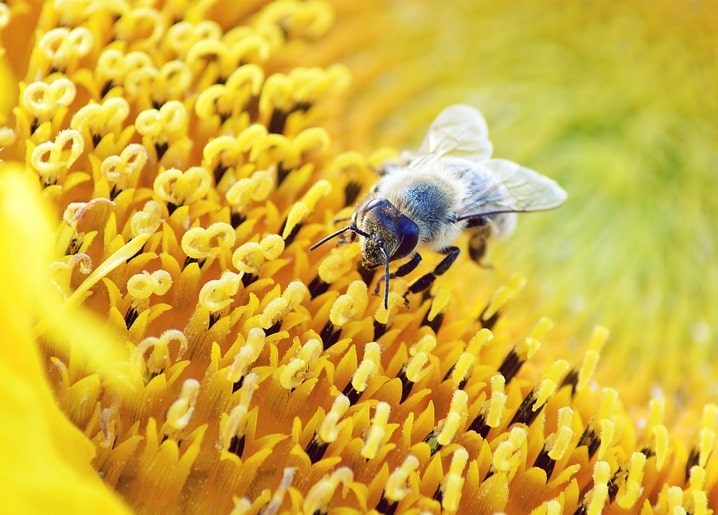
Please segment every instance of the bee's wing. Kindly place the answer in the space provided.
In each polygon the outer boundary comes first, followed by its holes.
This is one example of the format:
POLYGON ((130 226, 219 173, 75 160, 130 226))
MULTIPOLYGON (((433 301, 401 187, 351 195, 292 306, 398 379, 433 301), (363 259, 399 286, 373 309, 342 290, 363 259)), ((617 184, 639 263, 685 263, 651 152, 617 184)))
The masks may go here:
POLYGON ((443 110, 432 123, 416 155, 418 160, 429 157, 436 158, 446 156, 463 158, 473 162, 479 162, 488 159, 492 152, 492 145, 488 138, 488 130, 486 122, 479 111, 467 105, 452 105, 443 110))
POLYGON ((462 207, 457 213, 457 221, 495 214, 515 212, 542 211, 558 207, 565 201, 567 194, 555 181, 510 161, 501 159, 492 159, 477 164, 472 170, 465 173, 463 177, 471 193, 464 201, 462 207))

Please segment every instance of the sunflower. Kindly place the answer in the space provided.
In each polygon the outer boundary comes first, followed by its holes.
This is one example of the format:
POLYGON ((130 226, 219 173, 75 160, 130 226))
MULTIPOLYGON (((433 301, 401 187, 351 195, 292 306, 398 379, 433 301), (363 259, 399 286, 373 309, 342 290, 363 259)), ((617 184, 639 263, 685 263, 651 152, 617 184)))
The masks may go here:
POLYGON ((709 296, 718 279, 711 265, 717 246, 710 222, 717 206, 709 188, 716 142, 715 74, 711 65, 718 19, 707 3, 541 3, 397 2, 294 1, 218 3, 57 0, 1 4, 3 100, 0 115, 0 237, 2 241, 2 323, 4 502, 10 512, 50 512, 59 506, 71 512, 395 513, 709 513, 718 500, 718 462, 712 457, 718 413, 711 341, 717 317, 709 296), (419 141, 433 116, 448 103, 469 103, 485 112, 498 154, 557 178, 570 194, 565 208, 524 218, 514 238, 491 247, 491 268, 480 268, 465 255, 424 294, 404 295, 409 285, 441 259, 427 254, 420 269, 392 281, 387 307, 374 290, 378 275, 362 266, 358 245, 327 245, 308 251, 369 192, 381 164, 419 141))

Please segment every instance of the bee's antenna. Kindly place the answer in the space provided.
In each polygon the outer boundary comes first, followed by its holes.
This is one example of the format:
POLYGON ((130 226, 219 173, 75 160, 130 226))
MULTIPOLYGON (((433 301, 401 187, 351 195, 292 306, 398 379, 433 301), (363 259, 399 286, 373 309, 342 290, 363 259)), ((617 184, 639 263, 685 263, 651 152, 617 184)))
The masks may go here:
POLYGON ((389 257, 386 252, 384 248, 380 245, 379 247, 383 256, 385 260, 385 275, 384 273, 385 280, 385 284, 384 305, 386 310, 388 310, 389 281, 390 280, 389 263, 389 257))
POLYGON ((314 244, 310 247, 310 251, 314 250, 318 247, 330 240, 344 233, 353 229, 352 224, 338 230, 322 239, 314 244))
POLYGON ((312 251, 323 244, 332 239, 348 231, 351 231, 363 237, 368 238, 371 236, 369 234, 359 229, 353 224, 352 224, 338 230, 322 239, 311 246, 309 250, 312 251))

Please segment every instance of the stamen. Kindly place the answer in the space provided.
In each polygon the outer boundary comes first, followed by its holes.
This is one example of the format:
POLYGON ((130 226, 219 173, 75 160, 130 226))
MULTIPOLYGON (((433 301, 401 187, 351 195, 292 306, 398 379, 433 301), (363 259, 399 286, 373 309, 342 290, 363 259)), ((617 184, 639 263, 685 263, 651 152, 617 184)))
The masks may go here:
POLYGON ((330 443, 335 441, 339 435, 341 428, 348 421, 341 421, 350 405, 349 399, 341 393, 335 399, 331 408, 322 422, 317 435, 324 443, 330 443))
POLYGON ((491 377, 491 397, 488 404, 486 416, 486 425, 493 428, 499 427, 502 421, 503 416, 508 398, 507 394, 505 392, 505 379, 501 374, 497 374, 491 377))
MULTIPOLYGON (((259 357, 263 350, 265 345, 265 332, 260 328, 253 328, 248 331, 245 344, 241 346, 235 357, 227 374, 227 379, 234 384, 238 383, 245 375, 250 368, 259 357)), ((241 334, 237 336, 237 340, 243 340, 244 338, 241 334)))
POLYGON ((436 438, 438 444, 442 446, 446 446, 453 440, 457 433, 463 429, 468 415, 468 395, 462 390, 458 390, 453 393, 449 412, 446 418, 439 422, 437 426, 440 429, 436 438))
POLYGON ((513 427, 508 434, 506 439, 499 444, 493 454, 492 466, 498 472, 505 474, 509 480, 512 479, 518 469, 524 462, 526 453, 527 437, 527 430, 523 427, 513 427))
POLYGON ((611 478, 610 466, 607 462, 599 460, 595 463, 593 473, 593 480, 594 484, 593 488, 587 495, 583 503, 586 515, 600 515, 609 498, 609 488, 608 484, 611 478))
POLYGON ((608 329, 602 326, 597 326, 594 330, 578 374, 578 380, 576 384, 576 392, 582 391, 588 384, 596 369, 600 356, 601 349, 609 335, 608 329))
POLYGON ((229 414, 223 413, 220 422, 220 436, 221 446, 223 450, 228 451, 234 439, 244 435, 247 420, 247 416, 251 408, 252 397, 258 386, 260 379, 258 375, 254 373, 249 373, 244 378, 243 384, 240 390, 238 403, 231 410, 229 414))
POLYGON ((310 514, 326 512, 332 498, 340 485, 346 485, 353 480, 353 471, 348 467, 341 467, 329 475, 325 476, 316 483, 313 486, 306 495, 303 505, 303 513, 310 514))
POLYGON ((291 390, 297 388, 302 384, 309 373, 313 363, 321 354, 323 349, 322 342, 317 339, 310 339, 301 347, 296 356, 290 360, 287 364, 279 367, 277 371, 280 385, 287 390, 291 390))
POLYGON ((375 376, 381 369, 381 348, 377 342, 370 342, 365 346, 364 353, 364 357, 352 377, 351 384, 355 391, 361 393, 366 389, 371 378, 375 376))
POLYGON ((388 403, 381 401, 376 404, 374 415, 371 426, 367 432, 364 441, 364 445, 361 450, 360 455, 368 460, 376 457, 379 450, 386 442, 387 436, 387 426, 391 409, 388 403))
POLYGON ((640 452, 632 452, 627 475, 616 496, 615 502, 620 507, 626 509, 634 508, 641 496, 643 489, 644 471, 646 460, 646 456, 640 452))
POLYGON ((413 455, 409 454, 405 459, 403 463, 390 474, 384 490, 384 497, 389 501, 395 503, 400 501, 412 492, 410 477, 416 474, 420 464, 419 460, 413 455))
POLYGON ((563 459, 569 449, 574 433, 572 423, 574 412, 570 407, 561 407, 558 411, 557 431, 549 437, 551 440, 548 455, 552 460, 557 461, 563 459))
POLYGON ((329 319, 334 326, 341 329, 345 324, 362 316, 363 316, 369 301, 368 293, 366 284, 362 281, 354 281, 347 287, 347 293, 339 297, 332 305, 329 316, 329 319))
POLYGON ((199 296, 199 305, 206 309, 211 313, 218 313, 228 306, 232 303, 240 285, 240 275, 228 271, 224 271, 220 279, 207 281, 201 288, 199 296))
POLYGON ((151 273, 144 270, 142 273, 131 276, 127 282, 127 290, 129 295, 136 300, 147 300, 152 294, 162 296, 169 290, 172 285, 172 277, 166 270, 157 270, 151 273))
POLYGON ((234 228, 229 224, 222 222, 215 222, 205 229, 201 227, 194 227, 186 231, 182 236, 181 245, 183 252, 189 257, 198 260, 204 260, 210 257, 217 257, 228 252, 234 246, 236 235, 234 228))
POLYGON ((212 188, 212 180, 210 175, 207 171, 200 167, 191 167, 186 172, 173 168, 168 169, 158 174, 154 182, 153 187, 155 193, 159 199, 176 206, 187 204, 188 205, 205 198, 212 188))
POLYGON ((469 455, 465 448, 460 447, 453 453, 448 473, 443 478, 441 484, 442 499, 441 500, 442 507, 447 511, 452 513, 458 511, 465 480, 463 474, 465 468, 468 461, 469 455))
POLYGON ((188 379, 183 382, 181 393, 179 397, 170 407, 167 412, 165 426, 166 428, 165 433, 173 432, 171 433, 180 432, 187 428, 191 420, 199 393, 200 387, 199 381, 192 379, 188 379))

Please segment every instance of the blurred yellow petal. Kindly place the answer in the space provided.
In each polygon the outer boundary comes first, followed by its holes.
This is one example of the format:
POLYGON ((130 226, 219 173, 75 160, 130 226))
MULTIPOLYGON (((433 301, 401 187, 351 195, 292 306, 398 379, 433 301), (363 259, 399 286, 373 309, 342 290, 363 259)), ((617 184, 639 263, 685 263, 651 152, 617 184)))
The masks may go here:
POLYGON ((43 360, 32 336, 33 319, 37 312, 35 305, 40 297, 48 293, 44 279, 52 256, 54 224, 51 212, 41 198, 38 185, 19 165, 1 164, 0 169, 0 268, 4 293, 0 297, 0 308, 3 314, 2 330, 2 355, 0 363, 3 388, 0 444, 3 456, 2 489, 5 509, 9 512, 53 512, 59 508, 78 513, 84 512, 125 513, 126 509, 116 496, 105 488, 91 462, 95 453, 94 446, 63 414, 47 381, 43 360))

